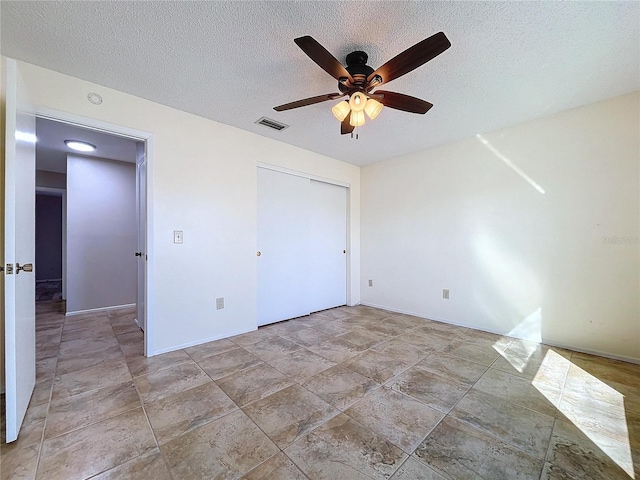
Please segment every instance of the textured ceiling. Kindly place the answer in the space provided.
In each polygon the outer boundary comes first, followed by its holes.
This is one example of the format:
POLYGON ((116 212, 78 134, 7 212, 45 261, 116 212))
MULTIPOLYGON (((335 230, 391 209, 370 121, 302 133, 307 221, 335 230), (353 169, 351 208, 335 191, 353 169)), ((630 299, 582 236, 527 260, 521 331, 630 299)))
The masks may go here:
POLYGON ((221 2, 14 2, 1 1, 1 50, 5 55, 132 94, 348 162, 362 165, 456 140, 640 89, 640 3, 636 1, 610 2, 328 2, 221 2), (359 128, 359 141, 339 134, 339 124, 331 114, 331 101, 278 114, 271 107, 302 98, 336 91, 336 81, 314 64, 294 43, 293 38, 310 34, 341 61, 352 50, 363 50, 369 54, 369 65, 376 68, 406 48, 439 31, 444 31, 453 47, 423 66, 383 88, 422 98, 435 105, 425 116, 384 109, 378 118, 359 128), (253 123, 264 115, 291 126, 279 133, 253 123))
POLYGON ((96 150, 88 155, 102 158, 135 163, 136 159, 136 141, 131 139, 107 134, 59 122, 38 118, 36 122, 36 134, 37 138, 36 149, 36 169, 61 173, 66 173, 67 154, 84 155, 69 148, 64 144, 64 140, 77 140, 86 142, 96 146, 96 150))

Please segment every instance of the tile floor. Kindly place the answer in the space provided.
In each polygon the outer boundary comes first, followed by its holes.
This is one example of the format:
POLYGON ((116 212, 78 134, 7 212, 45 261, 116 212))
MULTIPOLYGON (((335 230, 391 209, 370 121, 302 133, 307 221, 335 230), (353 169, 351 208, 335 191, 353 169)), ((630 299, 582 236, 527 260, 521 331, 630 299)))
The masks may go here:
POLYGON ((150 358, 142 356, 143 334, 134 324, 132 309, 64 318, 62 302, 37 303, 37 383, 18 442, 1 446, 1 479, 232 479, 394 479, 640 479, 640 366, 578 353, 366 307, 343 307, 259 329, 254 332, 150 358))

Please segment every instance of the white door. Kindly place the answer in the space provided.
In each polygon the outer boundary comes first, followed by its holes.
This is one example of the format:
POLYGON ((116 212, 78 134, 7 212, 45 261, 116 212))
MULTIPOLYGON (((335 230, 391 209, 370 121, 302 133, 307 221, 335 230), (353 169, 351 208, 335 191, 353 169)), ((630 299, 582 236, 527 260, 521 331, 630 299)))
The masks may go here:
POLYGON ((310 184, 310 197, 308 253, 309 263, 309 307, 311 312, 346 305, 346 298, 347 202, 347 189, 344 187, 312 180, 310 184))
POLYGON ((146 330, 145 300, 146 282, 146 263, 147 259, 146 238, 146 163, 145 146, 143 142, 137 143, 136 164, 136 206, 138 226, 137 250, 136 254, 137 264, 137 285, 136 308, 136 321, 138 325, 143 331, 146 330))
POLYGON ((258 167, 258 214, 257 235, 258 245, 257 278, 258 282, 257 295, 258 326, 309 314, 308 289, 308 234, 309 186, 311 180, 258 167))
POLYGON ((28 272, 30 263, 33 269, 35 250, 35 120, 24 83, 21 78, 15 60, 6 59, 6 126, 4 188, 5 195, 4 272, 5 355, 6 403, 6 442, 16 441, 35 385, 35 271, 28 272), (7 266, 13 266, 13 274, 8 271, 7 266))

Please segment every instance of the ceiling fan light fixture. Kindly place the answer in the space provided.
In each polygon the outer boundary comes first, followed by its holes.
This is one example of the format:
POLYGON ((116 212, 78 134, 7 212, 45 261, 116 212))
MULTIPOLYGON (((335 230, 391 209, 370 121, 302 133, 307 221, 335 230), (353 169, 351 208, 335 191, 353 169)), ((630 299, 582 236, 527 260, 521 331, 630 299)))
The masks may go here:
POLYGON ((356 92, 351 95, 349 100, 349 104, 352 112, 361 112, 364 110, 367 100, 367 98, 365 94, 361 92, 356 92))
POLYGON ((365 116, 363 111, 362 110, 360 111, 351 111, 350 122, 349 120, 350 125, 354 127, 358 127, 364 125, 365 121, 365 116))
POLYGON ((372 98, 369 98, 366 103, 364 111, 365 111, 371 120, 375 119, 379 114, 382 110, 383 104, 372 98))
POLYGON ((351 110, 348 101, 342 101, 333 107, 332 106, 332 111, 335 117, 341 122, 344 120, 351 110))

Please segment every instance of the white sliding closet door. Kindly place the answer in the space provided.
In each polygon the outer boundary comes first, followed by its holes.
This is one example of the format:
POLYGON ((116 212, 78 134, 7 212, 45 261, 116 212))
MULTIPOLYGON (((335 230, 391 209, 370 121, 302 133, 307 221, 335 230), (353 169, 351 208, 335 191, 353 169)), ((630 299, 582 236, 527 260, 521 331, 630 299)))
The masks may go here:
POLYGON ((347 188, 335 185, 311 180, 310 185, 309 240, 309 307, 311 312, 346 305, 346 268, 347 220, 346 216, 347 208, 347 188))
POLYGON ((281 173, 258 167, 258 223, 257 228, 259 253, 257 275, 258 283, 257 294, 258 326, 309 314, 308 289, 308 214, 309 210, 310 180, 305 178, 281 173))
POLYGON ((258 168, 258 250, 260 254, 257 260, 258 288, 258 325, 265 325, 346 304, 346 292, 347 188, 262 168, 258 168))

